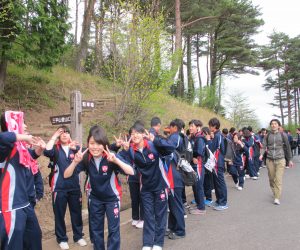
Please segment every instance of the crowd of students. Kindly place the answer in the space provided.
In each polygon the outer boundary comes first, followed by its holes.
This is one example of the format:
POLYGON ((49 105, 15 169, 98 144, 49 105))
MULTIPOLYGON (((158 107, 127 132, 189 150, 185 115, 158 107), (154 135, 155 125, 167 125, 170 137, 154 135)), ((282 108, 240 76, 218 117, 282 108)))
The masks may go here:
POLYGON ((149 132, 141 121, 135 122, 125 135, 115 139, 115 143, 109 143, 107 135, 103 128, 97 125, 90 128, 85 149, 76 142, 71 139, 69 127, 60 126, 46 144, 41 138, 31 136, 27 133, 22 112, 7 111, 1 117, 0 150, 1 183, 0 224, 1 249, 42 249, 40 228, 34 210, 35 201, 41 198, 43 192, 41 178, 35 159, 42 154, 50 159, 52 202, 54 215, 56 239, 61 249, 69 249, 65 220, 67 205, 70 211, 73 234, 73 240, 81 246, 86 246, 88 242, 83 238, 82 207, 82 194, 80 188, 80 172, 86 172, 85 189, 88 200, 89 222, 89 236, 95 250, 105 249, 104 230, 104 221, 106 216, 108 227, 107 249, 114 250, 120 249, 120 204, 122 191, 118 174, 127 174, 132 206, 132 225, 138 228, 143 228, 143 250, 159 250, 163 248, 165 237, 174 240, 185 238, 185 218, 187 213, 200 216, 205 215, 207 205, 217 211, 228 210, 227 190, 224 174, 226 170, 231 176, 238 190, 243 190, 246 177, 257 181, 259 177, 259 170, 264 164, 260 153, 267 130, 263 129, 255 135, 250 126, 237 131, 233 128, 220 130, 220 121, 216 118, 209 119, 208 127, 203 127, 203 123, 197 119, 190 120, 187 127, 181 119, 173 119, 166 128, 162 129, 160 118, 154 117, 151 121, 149 132), (175 152, 184 150, 186 137, 190 142, 192 153, 191 164, 198 177, 193 187, 194 200, 190 203, 186 200, 184 181, 178 167, 179 156, 175 152), (210 152, 214 155, 215 163, 213 171, 206 169, 205 165, 210 152), (213 191, 217 199, 213 200, 213 191))

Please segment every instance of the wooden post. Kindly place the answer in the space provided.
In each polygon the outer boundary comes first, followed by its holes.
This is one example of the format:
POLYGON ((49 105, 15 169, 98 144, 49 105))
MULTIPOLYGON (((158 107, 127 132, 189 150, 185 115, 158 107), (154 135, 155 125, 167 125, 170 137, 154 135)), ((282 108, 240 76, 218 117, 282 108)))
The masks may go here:
POLYGON ((81 119, 82 111, 82 99, 81 92, 79 91, 72 91, 70 97, 70 102, 71 122, 71 138, 77 141, 81 144, 82 142, 82 123, 81 119))

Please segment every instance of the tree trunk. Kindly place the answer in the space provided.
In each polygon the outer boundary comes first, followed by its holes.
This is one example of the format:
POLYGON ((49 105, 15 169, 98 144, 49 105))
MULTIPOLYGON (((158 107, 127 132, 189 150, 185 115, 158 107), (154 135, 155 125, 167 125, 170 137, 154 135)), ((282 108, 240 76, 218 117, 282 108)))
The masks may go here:
POLYGON ((187 48, 187 73, 188 91, 188 95, 187 97, 189 102, 193 103, 194 99, 194 89, 195 91, 194 84, 192 74, 192 53, 191 46, 191 36, 189 35, 188 34, 186 38, 187 48))
POLYGON ((216 71, 217 55, 217 46, 215 42, 217 39, 217 34, 215 31, 215 34, 211 36, 210 46, 211 46, 210 60, 211 64, 210 71, 210 85, 212 86, 216 84, 217 70, 216 71))
POLYGON ((83 72, 84 68, 84 63, 87 56, 88 46, 90 34, 90 30, 91 22, 93 14, 93 11, 96 0, 86 0, 88 1, 86 9, 84 13, 84 18, 82 27, 82 31, 79 48, 77 54, 75 65, 75 69, 79 72, 83 72))
POLYGON ((286 79, 285 84, 286 95, 287 101, 288 117, 288 124, 291 124, 292 122, 291 107, 290 92, 289 81, 287 80, 286 79))
POLYGON ((206 62, 206 69, 207 77, 206 86, 209 86, 210 78, 210 60, 209 62, 211 51, 210 35, 209 33, 207 42, 208 44, 208 51, 206 59, 207 59, 206 62))
POLYGON ((282 96, 282 89, 280 79, 280 72, 278 67, 277 69, 278 85, 279 102, 280 111, 281 115, 281 121, 283 127, 284 125, 284 115, 283 111, 282 96))
POLYGON ((298 115, 297 102, 297 88, 294 88, 294 111, 295 109, 294 114, 294 124, 296 125, 298 120, 297 115, 298 115))
POLYGON ((182 42, 181 25, 181 19, 180 0, 175 0, 175 27, 176 31, 175 36, 175 52, 179 51, 177 50, 182 50, 182 42))
POLYGON ((198 76, 199 86, 200 92, 202 88, 202 82, 201 78, 200 67, 199 60, 200 56, 199 41, 199 34, 197 34, 196 50, 197 66, 197 72, 198 76))
POLYGON ((74 44, 77 45, 78 28, 78 9, 80 1, 78 0, 76 0, 76 4, 75 17, 75 35, 74 44))
POLYGON ((0 93, 4 91, 5 83, 6 83, 7 67, 7 61, 6 59, 2 57, 2 59, 0 59, 0 93))

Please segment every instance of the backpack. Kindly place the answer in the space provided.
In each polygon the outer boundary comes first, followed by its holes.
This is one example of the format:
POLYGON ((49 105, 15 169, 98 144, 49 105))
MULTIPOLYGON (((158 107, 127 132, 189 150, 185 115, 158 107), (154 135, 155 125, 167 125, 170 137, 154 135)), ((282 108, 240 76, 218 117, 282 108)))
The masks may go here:
POLYGON ((182 158, 184 159, 190 163, 192 161, 193 157, 193 152, 192 145, 187 136, 181 133, 179 133, 178 143, 176 148, 177 156, 179 153, 180 157, 178 158, 182 158), (182 139, 182 146, 180 147, 179 148, 180 136, 182 139))
POLYGON ((291 148, 292 150, 296 149, 298 145, 297 142, 298 141, 292 140, 290 143, 291 148))
POLYGON ((206 151, 207 159, 205 165, 204 163, 204 167, 209 171, 212 172, 215 168, 217 161, 216 163, 216 159, 214 155, 209 148, 207 144, 206 147, 206 151))
POLYGON ((197 174, 192 167, 190 163, 191 162, 192 162, 193 157, 193 153, 192 146, 187 136, 181 133, 179 133, 177 148, 175 151, 176 157, 177 155, 178 162, 176 167, 179 172, 181 175, 185 186, 192 186, 196 183, 197 179, 197 174), (181 147, 179 148, 180 137, 181 137, 183 142, 181 147))

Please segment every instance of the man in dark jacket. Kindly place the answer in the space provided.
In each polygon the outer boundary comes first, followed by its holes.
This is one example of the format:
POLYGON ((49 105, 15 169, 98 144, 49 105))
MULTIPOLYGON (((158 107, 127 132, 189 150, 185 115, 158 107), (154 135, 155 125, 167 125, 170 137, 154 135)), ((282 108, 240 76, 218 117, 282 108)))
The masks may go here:
POLYGON ((293 166, 291 149, 289 144, 288 139, 286 134, 279 131, 279 127, 282 125, 278 119, 272 119, 270 122, 271 131, 268 135, 264 137, 263 142, 263 146, 260 157, 261 161, 264 153, 267 152, 267 156, 266 163, 268 171, 270 186, 272 190, 274 197, 274 205, 280 205, 280 199, 282 188, 282 180, 286 163, 285 157, 286 158, 290 167, 293 166))

